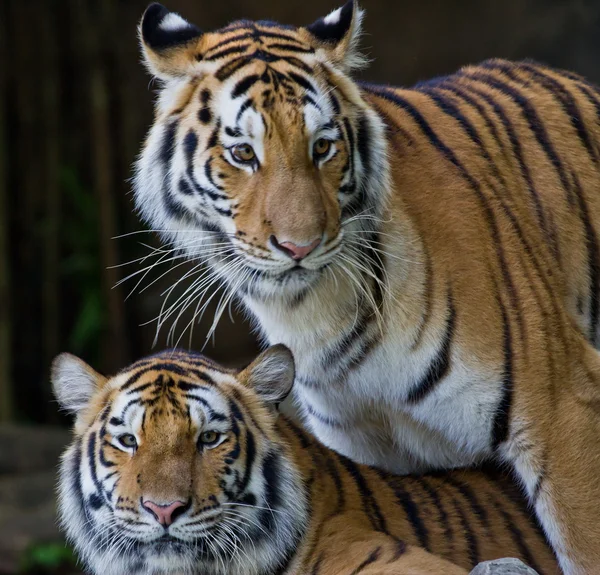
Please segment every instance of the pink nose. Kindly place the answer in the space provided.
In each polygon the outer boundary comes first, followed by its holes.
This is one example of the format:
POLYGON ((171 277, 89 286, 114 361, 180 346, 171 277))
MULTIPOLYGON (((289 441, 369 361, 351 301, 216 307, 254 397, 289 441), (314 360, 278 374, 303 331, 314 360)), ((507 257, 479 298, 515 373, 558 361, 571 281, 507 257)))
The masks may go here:
POLYGON ((307 245, 298 245, 289 241, 279 243, 275 237, 276 236, 271 236, 271 240, 274 246, 281 251, 295 260, 300 260, 304 258, 314 250, 321 242, 320 238, 316 239, 307 245))
POLYGON ((142 503, 143 507, 153 514, 158 522, 165 527, 171 525, 174 521, 182 512, 182 508, 186 507, 186 503, 178 500, 168 504, 157 504, 148 500, 143 500, 142 503))

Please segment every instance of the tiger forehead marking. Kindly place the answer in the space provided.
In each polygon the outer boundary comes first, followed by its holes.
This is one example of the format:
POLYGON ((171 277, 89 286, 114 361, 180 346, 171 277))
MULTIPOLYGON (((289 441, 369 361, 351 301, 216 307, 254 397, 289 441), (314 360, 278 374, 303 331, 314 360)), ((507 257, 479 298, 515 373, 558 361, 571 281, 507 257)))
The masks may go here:
POLYGON ((155 120, 138 164, 135 182, 136 201, 144 217, 190 256, 207 260, 227 281, 260 297, 268 298, 275 284, 298 298, 333 265, 332 278, 336 282, 351 249, 347 237, 350 232, 368 232, 371 221, 352 219, 358 213, 369 212, 376 216, 380 209, 375 194, 386 195, 387 168, 382 156, 384 126, 344 74, 359 62, 354 48, 362 12, 350 3, 326 20, 307 27, 281 26, 273 23, 241 21, 217 31, 204 33, 181 18, 171 18, 165 8, 150 6, 142 20, 141 36, 145 60, 151 72, 163 82, 155 120))

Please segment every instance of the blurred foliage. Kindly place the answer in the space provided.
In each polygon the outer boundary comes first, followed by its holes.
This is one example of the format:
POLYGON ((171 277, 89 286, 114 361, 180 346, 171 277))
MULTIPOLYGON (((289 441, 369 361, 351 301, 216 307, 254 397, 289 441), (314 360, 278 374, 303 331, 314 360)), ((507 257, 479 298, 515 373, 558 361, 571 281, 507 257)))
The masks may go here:
POLYGON ((70 214, 61 230, 63 247, 65 256, 61 262, 61 274, 68 283, 71 299, 75 304, 71 328, 67 336, 68 347, 73 353, 81 355, 96 363, 99 359, 97 356, 107 313, 106 304, 102 296, 102 271, 98 230, 99 226, 97 202, 91 191, 85 188, 75 168, 64 167, 61 172, 61 187, 64 194, 65 210, 70 214))
POLYGON ((76 573, 77 569, 76 565, 77 561, 74 553, 71 548, 62 543, 38 543, 33 545, 26 549, 21 558, 19 569, 19 574, 38 575, 55 575, 76 573))

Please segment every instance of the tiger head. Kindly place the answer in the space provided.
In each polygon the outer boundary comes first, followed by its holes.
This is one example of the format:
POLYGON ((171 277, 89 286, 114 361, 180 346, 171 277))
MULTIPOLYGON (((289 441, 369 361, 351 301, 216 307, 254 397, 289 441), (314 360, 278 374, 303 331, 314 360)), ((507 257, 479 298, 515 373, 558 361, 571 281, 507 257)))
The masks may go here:
POLYGON ((189 257, 208 261, 228 284, 249 295, 294 297, 326 275, 323 271, 347 260, 383 209, 387 187, 384 128, 377 114, 369 107, 348 73, 363 61, 356 49, 363 12, 352 1, 306 27, 283 26, 265 21, 238 21, 214 32, 205 32, 156 3, 148 8, 139 27, 144 61, 160 86, 154 121, 137 165, 134 188, 137 208, 149 225, 189 257))
POLYGON ((287 455, 288 448, 275 431, 276 405, 287 395, 293 383, 294 369, 292 354, 283 345, 268 349, 246 369, 238 373, 220 367, 202 356, 178 351, 166 351, 138 362, 113 377, 106 379, 73 355, 61 354, 54 362, 52 372, 53 389, 61 406, 76 415, 74 438, 62 458, 59 486, 59 506, 62 524, 88 568, 97 575, 148 574, 192 574, 265 573, 291 556, 305 525, 307 510, 302 483, 287 455))

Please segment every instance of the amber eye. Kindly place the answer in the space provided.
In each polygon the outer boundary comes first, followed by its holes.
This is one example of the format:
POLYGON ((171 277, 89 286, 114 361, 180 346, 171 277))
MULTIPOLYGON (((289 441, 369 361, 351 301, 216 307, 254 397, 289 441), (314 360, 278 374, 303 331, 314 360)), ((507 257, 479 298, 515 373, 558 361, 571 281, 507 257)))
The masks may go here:
POLYGON ((319 159, 325 157, 331 149, 332 141, 325 138, 320 138, 313 144, 313 159, 319 159))
POLYGON ((123 434, 118 437, 118 439, 119 443, 123 446, 129 448, 136 448, 137 446, 137 441, 134 435, 132 434, 123 434))
POLYGON ((217 443, 221 436, 218 432, 210 430, 203 432, 200 436, 199 440, 202 445, 209 447, 214 445, 217 443))
POLYGON ((252 147, 248 144, 239 144, 231 147, 231 154, 238 162, 243 163, 252 163, 256 159, 256 155, 252 147))

